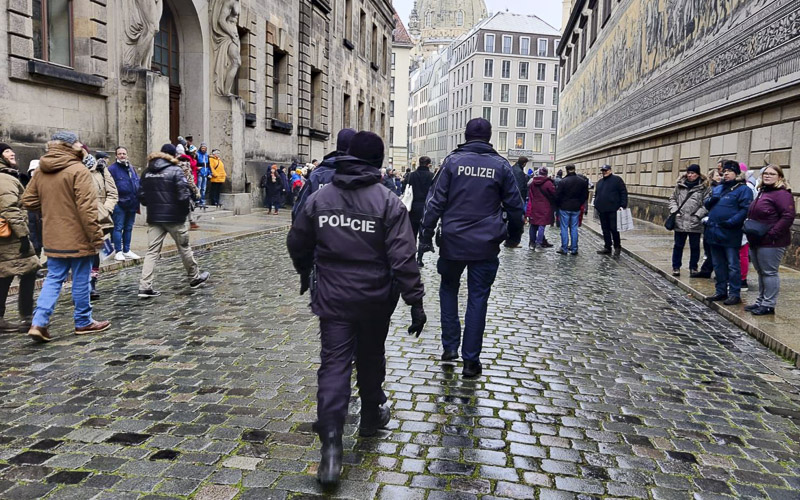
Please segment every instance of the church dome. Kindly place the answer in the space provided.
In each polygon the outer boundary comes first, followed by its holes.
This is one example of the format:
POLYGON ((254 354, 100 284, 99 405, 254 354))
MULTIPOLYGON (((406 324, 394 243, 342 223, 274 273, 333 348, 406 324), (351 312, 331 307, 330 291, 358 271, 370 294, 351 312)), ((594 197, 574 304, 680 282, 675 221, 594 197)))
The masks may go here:
POLYGON ((487 10, 484 0, 418 0, 416 8, 419 20, 419 26, 421 30, 461 29, 468 30, 479 21, 487 16, 487 10))

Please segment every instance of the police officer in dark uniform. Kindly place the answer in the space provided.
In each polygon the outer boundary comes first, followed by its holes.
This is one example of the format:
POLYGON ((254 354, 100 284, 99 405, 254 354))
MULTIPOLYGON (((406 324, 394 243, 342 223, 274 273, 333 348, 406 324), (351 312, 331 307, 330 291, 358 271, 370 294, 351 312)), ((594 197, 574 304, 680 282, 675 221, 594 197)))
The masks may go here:
POLYGON ((292 220, 293 222, 309 195, 317 191, 319 188, 331 183, 336 169, 335 165, 335 161, 338 157, 345 156, 353 136, 356 134, 356 130, 349 128, 345 128, 340 131, 337 136, 337 146, 336 150, 324 156, 322 163, 315 167, 310 174, 308 180, 303 186, 298 194, 297 200, 292 209, 292 220))
POLYGON ((342 433, 350 396, 352 361, 356 353, 357 379, 361 401, 360 436, 372 436, 389 423, 390 416, 382 386, 385 376, 384 345, 391 317, 400 295, 411 308, 412 323, 408 333, 419 335, 426 321, 422 303, 424 291, 415 257, 415 242, 406 209, 398 197, 382 185, 379 171, 384 155, 383 141, 373 132, 359 132, 352 139, 347 155, 337 158, 332 184, 310 195, 299 212, 287 239, 288 248, 296 269, 301 276, 301 294, 311 287, 311 309, 320 319, 321 341, 321 364, 318 371, 317 420, 314 427, 322 442, 322 456, 318 471, 318 480, 325 486, 337 483, 341 472, 342 454, 342 433))
POLYGON ((440 254, 437 266, 441 279, 439 294, 440 298, 443 352, 442 360, 457 359, 460 344, 464 363, 462 375, 468 378, 480 375, 482 368, 480 358, 489 295, 499 266, 498 256, 500 244, 504 241, 507 247, 518 247, 523 231, 523 210, 522 199, 509 163, 495 151, 489 142, 491 138, 491 124, 483 118, 474 118, 467 123, 465 134, 466 143, 461 145, 445 159, 432 188, 424 213, 419 246, 420 252, 433 251, 432 240, 437 221, 442 219, 440 254), (461 275, 468 269, 468 299, 462 343, 460 321, 458 315, 458 293, 461 275), (505 211, 507 222, 502 219, 505 211))
MULTIPOLYGON (((419 158, 419 166, 413 172, 408 175, 406 187, 410 186, 412 190, 413 198, 409 213, 412 228, 415 238, 417 237, 424 212, 425 204, 429 190, 433 182, 433 174, 430 169, 431 159, 425 155, 419 158)), ((417 262, 419 267, 423 267, 422 256, 424 255, 419 251, 417 262)))

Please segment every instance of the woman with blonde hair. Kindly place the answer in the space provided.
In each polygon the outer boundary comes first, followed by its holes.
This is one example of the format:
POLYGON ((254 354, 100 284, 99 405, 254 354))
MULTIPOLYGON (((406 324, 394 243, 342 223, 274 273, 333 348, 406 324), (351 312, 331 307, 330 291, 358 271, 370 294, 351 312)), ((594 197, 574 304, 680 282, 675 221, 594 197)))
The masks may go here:
POLYGON ((778 270, 782 259, 791 241, 791 228, 796 214, 794 201, 790 186, 786 180, 782 168, 776 165, 767 165, 762 174, 758 195, 749 208, 747 220, 745 224, 745 233, 750 243, 750 258, 758 274, 759 296, 755 303, 744 308, 754 315, 766 315, 774 313, 780 286, 778 270))

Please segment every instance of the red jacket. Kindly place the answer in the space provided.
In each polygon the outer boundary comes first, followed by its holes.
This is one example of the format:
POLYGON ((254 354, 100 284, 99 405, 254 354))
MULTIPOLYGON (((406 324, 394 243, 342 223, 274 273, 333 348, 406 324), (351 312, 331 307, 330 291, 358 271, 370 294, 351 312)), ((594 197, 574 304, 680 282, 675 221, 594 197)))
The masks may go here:
POLYGON ((543 176, 533 178, 528 187, 528 203, 525 215, 529 218, 532 225, 545 226, 554 223, 554 215, 552 202, 555 198, 555 186, 553 182, 550 178, 543 176))

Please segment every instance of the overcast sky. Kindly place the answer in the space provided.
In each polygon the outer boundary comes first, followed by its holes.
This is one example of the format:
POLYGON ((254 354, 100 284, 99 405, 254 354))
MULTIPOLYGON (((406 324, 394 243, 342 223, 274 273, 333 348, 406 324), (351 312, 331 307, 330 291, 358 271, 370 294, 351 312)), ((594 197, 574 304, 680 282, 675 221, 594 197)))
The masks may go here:
MULTIPOLYGON (((561 27, 562 0, 486 0, 487 10, 492 13, 507 9, 512 12, 523 14, 534 14, 550 24, 559 31, 561 27)), ((414 0, 393 0, 394 6, 404 23, 407 25, 410 12, 414 4, 414 0)))

